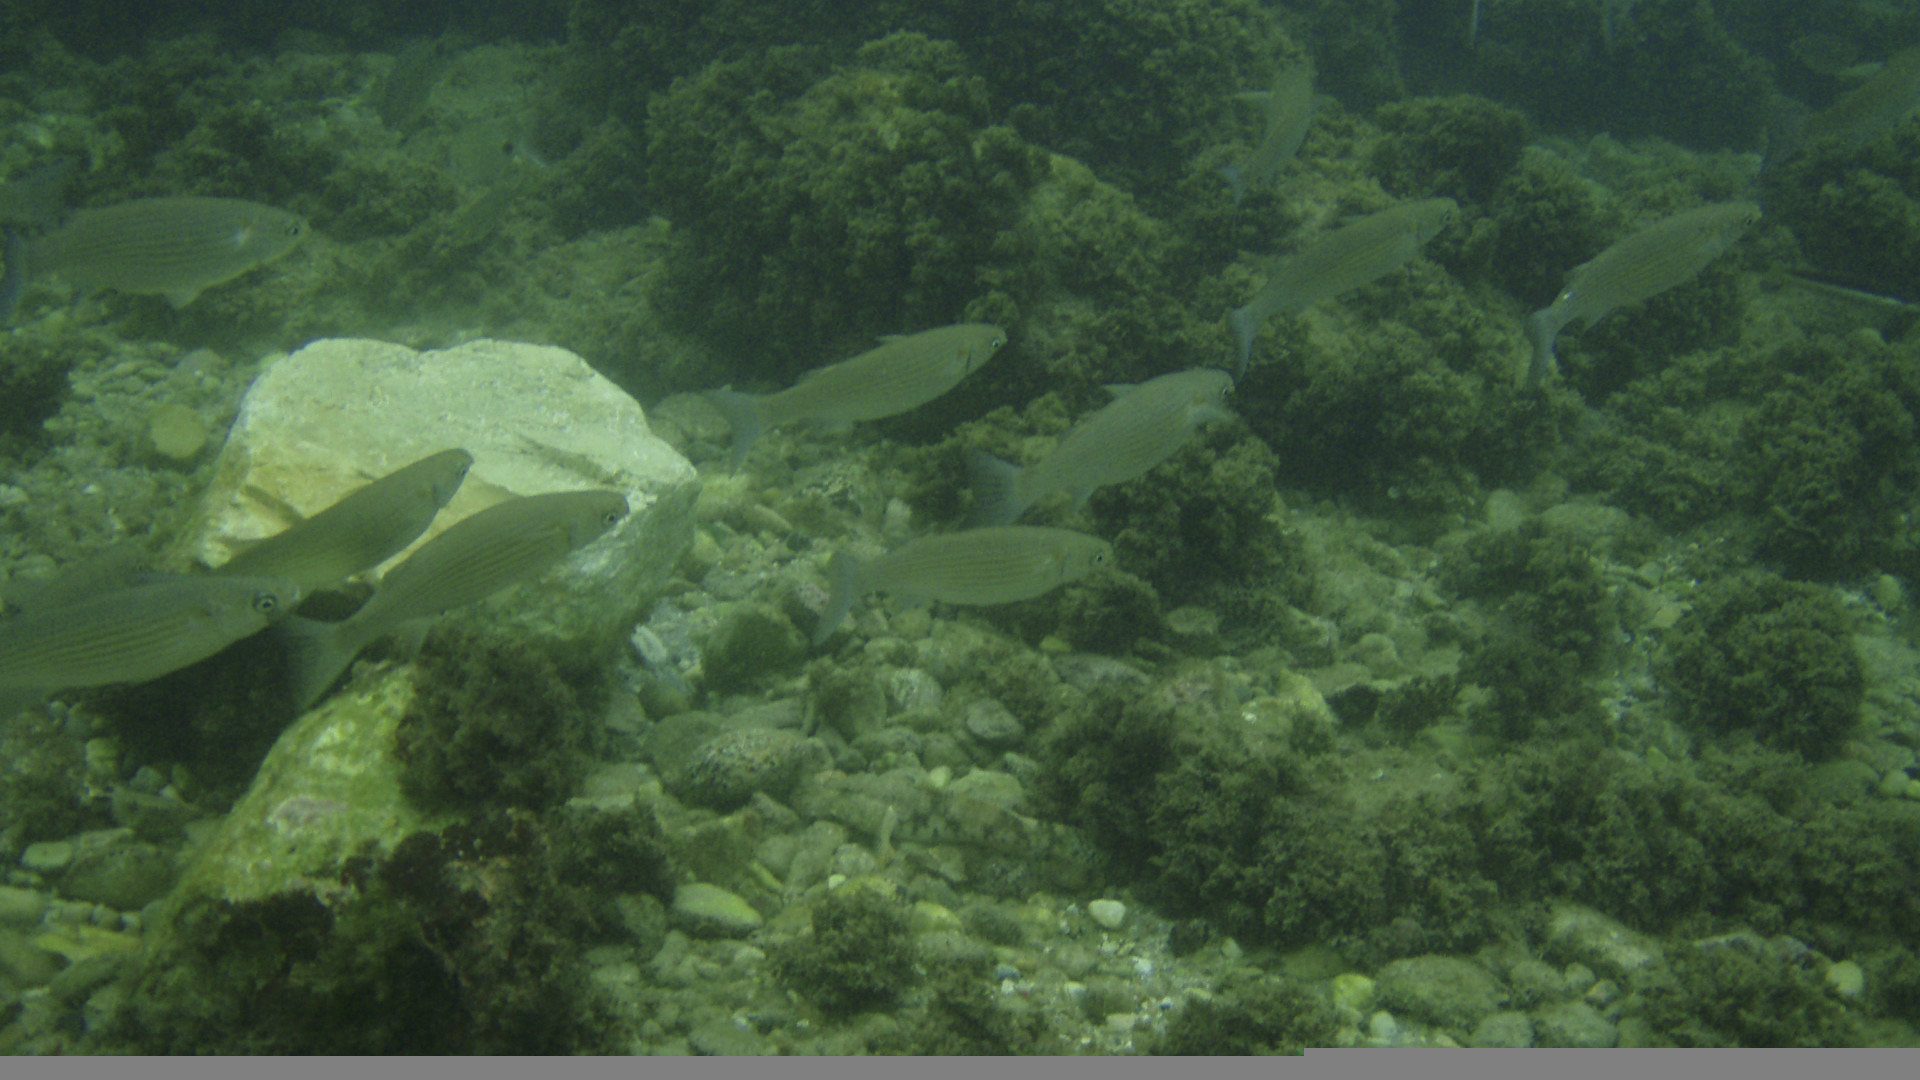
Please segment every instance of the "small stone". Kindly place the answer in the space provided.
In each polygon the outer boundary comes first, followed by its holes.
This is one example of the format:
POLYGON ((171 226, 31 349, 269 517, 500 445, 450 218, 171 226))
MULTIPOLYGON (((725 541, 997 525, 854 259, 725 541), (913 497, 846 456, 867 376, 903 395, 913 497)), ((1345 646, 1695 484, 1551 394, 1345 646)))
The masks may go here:
POLYGON ((177 874, 173 859, 159 848, 146 844, 130 844, 87 854, 76 860, 59 884, 60 892, 74 899, 101 904, 119 911, 136 910, 166 894, 176 880, 177 874))
POLYGON ((1343 973, 1331 979, 1331 994, 1335 1007, 1362 1015, 1373 1006, 1376 995, 1376 985, 1373 979, 1358 973, 1343 973))
POLYGON ((1525 1013, 1514 1011, 1503 1011, 1492 1015, 1481 1021, 1473 1031, 1469 1045, 1476 1048, 1529 1048, 1533 1042, 1533 1023, 1525 1013))
POLYGON ((1920 800, 1920 779, 1909 780, 1903 794, 1907 799, 1920 800))
POLYGON ((1108 930, 1118 930, 1126 919, 1127 911, 1125 904, 1119 901, 1105 898, 1091 901, 1087 907, 1088 914, 1096 923, 1108 930))
POLYGON ((1377 974, 1381 1001, 1390 1009, 1439 1026, 1471 1031, 1481 1020, 1499 1010, 1508 997, 1498 981, 1481 966, 1461 958, 1438 955, 1429 955, 1392 961, 1377 974))
POLYGON ((1581 961, 1594 970, 1616 979, 1629 975, 1662 958, 1663 951, 1657 942, 1592 909, 1572 904, 1559 904, 1553 908, 1548 929, 1548 950, 1558 958, 1581 961))
POLYGON ((24 869, 41 874, 56 874, 66 869, 74 857, 74 846, 69 841, 43 841, 28 845, 22 854, 20 864, 24 869))
POLYGON ((0 885, 0 926, 31 927, 39 923, 51 901, 47 895, 33 890, 0 885))
POLYGON ((1568 1001, 1550 1004, 1537 1011, 1534 1018, 1534 1040, 1536 1046, 1562 1048, 1611 1048, 1617 1039, 1616 1027, 1591 1006, 1582 1001, 1568 1001))
POLYGON ((1843 960, 1829 966, 1825 973, 1825 982, 1840 997, 1850 1000, 1857 999, 1863 995, 1865 979, 1864 972, 1860 965, 1850 960, 1843 960))
POLYGON ((726 812, 737 808, 761 792, 775 799, 785 799, 802 777, 831 765, 831 755, 821 743, 790 730, 751 728, 721 732, 698 749, 682 773, 671 780, 674 793, 689 802, 726 812))
POLYGON ((984 698, 968 703, 964 721, 967 732, 989 747, 1003 747, 1018 743, 1025 735, 1024 725, 999 701, 989 698, 984 698))
POLYGON ((1120 1033, 1132 1032, 1138 1022, 1138 1015, 1131 1013, 1113 1013, 1106 1016, 1106 1025, 1108 1030, 1120 1033))
POLYGON ((162 457, 178 462, 186 462, 198 455, 206 446, 209 434, 207 425, 194 410, 176 402, 167 402, 156 407, 148 416, 148 439, 150 447, 162 457))
POLYGON ((1882 777, 1878 785, 1878 791, 1884 797, 1893 798, 1904 797, 1912 781, 1904 769, 1896 768, 1887 771, 1882 777))
POLYGON ((671 910, 674 920, 692 935, 706 937, 735 938, 747 936, 764 924, 764 919, 745 899, 730 891, 708 883, 688 883, 676 888, 671 910))

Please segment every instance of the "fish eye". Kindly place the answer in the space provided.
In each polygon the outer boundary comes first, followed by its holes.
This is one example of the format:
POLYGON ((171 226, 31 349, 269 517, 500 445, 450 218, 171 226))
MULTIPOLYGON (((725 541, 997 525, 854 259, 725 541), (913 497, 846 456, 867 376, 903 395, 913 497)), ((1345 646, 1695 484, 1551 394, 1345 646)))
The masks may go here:
POLYGON ((255 612, 264 615, 271 615, 276 613, 280 606, 280 599, 273 593, 265 590, 255 593, 252 602, 252 607, 255 612))
POLYGON ((1003 337, 996 337, 989 342, 989 352, 995 352, 1005 344, 1007 339, 1003 337))
POLYGON ((296 220, 287 224, 285 232, 288 237, 295 238, 301 236, 304 230, 304 223, 296 220))
POLYGON ((609 527, 616 525, 624 518, 625 514, 623 511, 611 510, 603 517, 603 522, 609 527))

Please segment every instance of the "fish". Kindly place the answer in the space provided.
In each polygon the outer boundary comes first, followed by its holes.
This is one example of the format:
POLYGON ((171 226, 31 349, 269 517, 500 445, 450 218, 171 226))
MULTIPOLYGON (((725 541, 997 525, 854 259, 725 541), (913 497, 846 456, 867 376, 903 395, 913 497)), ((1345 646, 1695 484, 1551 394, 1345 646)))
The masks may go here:
POLYGON ((37 608, 0 622, 0 707, 7 716, 47 693, 59 690, 148 681, 196 663, 284 618, 302 597, 296 584, 286 580, 244 577, 174 576, 151 583, 112 589, 50 608, 37 608))
POLYGON ((139 199, 75 212, 67 222, 29 241, 26 264, 34 277, 53 272, 80 290, 111 289, 130 294, 161 294, 177 309, 191 303, 204 290, 286 255, 311 232, 305 220, 296 214, 244 200, 203 197, 163 197, 139 199))
POLYGON ((1805 134, 1809 141, 1824 138, 1835 140, 1848 150, 1859 149, 1899 123, 1920 104, 1920 45, 1903 50, 1889 58, 1872 78, 1839 98, 1829 107, 1808 120, 1805 134))
POLYGON ((1250 303, 1229 313, 1228 320, 1239 347, 1236 378, 1244 374, 1250 360, 1253 340, 1261 326, 1274 314, 1298 314, 1314 304, 1366 284, 1411 261, 1424 245, 1456 218, 1459 208, 1453 199, 1441 197, 1407 202, 1356 220, 1313 241, 1297 253, 1277 260, 1263 287, 1250 303))
POLYGON ((991 324, 963 323, 885 339, 879 346, 846 360, 817 369, 790 388, 773 394, 753 395, 725 389, 706 392, 706 398, 727 417, 734 431, 730 467, 737 471, 754 441, 765 430, 798 421, 841 423, 879 419, 907 411, 941 396, 994 356, 1008 342, 1005 330, 991 324))
POLYGON ((1527 385, 1537 385, 1558 369, 1553 346, 1558 333, 1569 323, 1580 319, 1591 325, 1616 308, 1643 301, 1696 276, 1709 263, 1729 249, 1761 216, 1761 206, 1748 200, 1706 205, 1667 217, 1621 239, 1568 273, 1564 288, 1550 305, 1533 313, 1526 322, 1533 353, 1526 375, 1527 385))
POLYGON ((279 627, 283 643, 287 646, 294 702, 303 711, 320 697, 364 647, 388 633, 481 600, 504 589, 537 576, 616 526, 629 513, 627 499, 615 491, 585 490, 516 497, 471 514, 426 543, 384 576, 365 605, 344 621, 327 623, 294 616, 279 627))
POLYGON ((823 643, 843 621, 854 600, 876 590, 915 599, 966 605, 994 605, 1037 597, 1057 587, 1079 579, 1113 562, 1112 546, 1104 539, 1065 529, 1027 526, 1002 526, 921 537, 867 563, 839 550, 830 562, 830 598, 811 639, 815 645, 823 643))
POLYGON ((1024 469, 976 449, 968 454, 976 500, 971 525, 1006 525, 1018 519, 1030 506, 1055 493, 1071 493, 1076 510, 1099 487, 1138 478, 1174 455, 1200 426, 1232 416, 1222 403, 1234 384, 1227 372, 1213 368, 1197 368, 1161 376, 1134 387, 1117 387, 1115 399, 1070 429, 1046 458, 1024 469))
POLYGON ((1313 65, 1309 59, 1280 71, 1270 90, 1240 95, 1241 99, 1261 105, 1265 125, 1263 137, 1240 162, 1223 166, 1217 171, 1231 186, 1236 207, 1241 204, 1249 187, 1265 183, 1295 156, 1305 139, 1314 112, 1313 65))
POLYGON ((122 541, 110 545, 62 568, 53 576, 38 580, 15 580, 0 590, 0 608, 22 613, 42 612, 65 606, 117 588, 160 580, 160 575, 149 574, 144 568, 145 554, 134 542, 122 541))
POLYGON ((339 583, 392 557, 421 535, 462 484, 474 460, 466 450, 450 449, 428 456, 357 489, 325 509, 279 533, 245 547, 220 566, 216 573, 245 576, 270 576, 293 580, 307 594, 339 583))

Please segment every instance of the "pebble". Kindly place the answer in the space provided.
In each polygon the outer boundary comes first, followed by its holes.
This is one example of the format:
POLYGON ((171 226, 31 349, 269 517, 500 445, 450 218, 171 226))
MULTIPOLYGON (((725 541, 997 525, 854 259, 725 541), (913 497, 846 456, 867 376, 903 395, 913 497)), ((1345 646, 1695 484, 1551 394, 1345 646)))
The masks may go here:
POLYGON ((1118 930, 1125 921, 1127 913, 1126 905, 1119 901, 1105 898, 1091 901, 1087 907, 1088 914, 1098 924, 1107 930, 1118 930))
POLYGON ((1394 960, 1377 974, 1381 1002, 1394 1011, 1440 1026, 1470 1031, 1483 1019, 1499 1010, 1508 998, 1504 989, 1490 973, 1471 961, 1455 957, 1432 955, 1394 960))
POLYGON ((51 901, 45 894, 32 890, 0 885, 0 926, 32 927, 40 922, 51 901))
POLYGON ((999 701, 989 698, 983 698, 969 703, 966 708, 964 724, 968 733, 989 747, 1001 747, 1018 743, 1025 735, 1024 725, 999 701))
POLYGON ((714 809, 730 811, 747 802, 758 791, 777 799, 786 798, 802 776, 831 764, 831 757, 822 744, 790 730, 754 728, 722 732, 695 751, 675 792, 688 801, 714 809))
POLYGON ((23 868, 39 874, 56 874, 66 869, 72 861, 74 854, 74 845, 67 840, 38 842, 28 845, 21 856, 20 863, 23 868))
POLYGON ((721 887, 705 883, 682 884, 676 889, 671 909, 674 920, 690 933, 697 936, 730 938, 743 937, 760 928, 764 922, 762 916, 742 897, 721 887))
POLYGON ((1533 1023, 1525 1013, 1514 1011, 1504 1011, 1493 1014, 1481 1021, 1473 1031, 1469 1044, 1476 1048, 1524 1048, 1533 1045, 1533 1023))
POLYGON ((1611 1048, 1617 1039, 1616 1027, 1591 1006, 1582 1001, 1566 1001, 1548 1005, 1537 1011, 1534 1018, 1535 1045, 1541 1047, 1574 1048, 1611 1048))
POLYGON ((1557 957, 1582 962, 1593 970, 1617 979, 1627 976, 1662 958, 1663 951, 1657 942, 1594 910, 1573 904, 1562 904, 1554 906, 1548 928, 1548 950, 1557 957))
POLYGON ((1863 994, 1865 979, 1864 972, 1860 965, 1850 960, 1844 960, 1833 964, 1826 970, 1824 978, 1828 986, 1840 997, 1851 1000, 1857 999, 1863 994))
POLYGON ((173 858, 158 848, 143 843, 90 853, 76 860, 60 883, 61 892, 72 898, 104 905, 119 910, 136 910, 166 894, 176 879, 177 873, 173 858))

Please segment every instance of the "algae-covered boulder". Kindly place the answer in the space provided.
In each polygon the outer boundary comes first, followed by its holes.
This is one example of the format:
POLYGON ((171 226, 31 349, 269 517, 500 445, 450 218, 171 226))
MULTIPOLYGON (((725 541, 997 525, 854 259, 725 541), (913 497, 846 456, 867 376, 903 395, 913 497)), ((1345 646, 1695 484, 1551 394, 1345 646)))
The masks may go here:
POLYGON ((182 560, 217 566, 248 540, 272 535, 373 479, 444 448, 463 447, 475 460, 466 481, 418 544, 474 512, 512 497, 576 489, 613 489, 625 495, 631 509, 627 518, 604 537, 551 570, 492 614, 524 632, 558 641, 593 642, 624 638, 690 539, 696 476, 687 461, 651 433, 640 406, 571 352, 552 347, 486 340, 428 353, 374 340, 322 340, 272 364, 248 392, 197 514, 177 548, 182 560))

